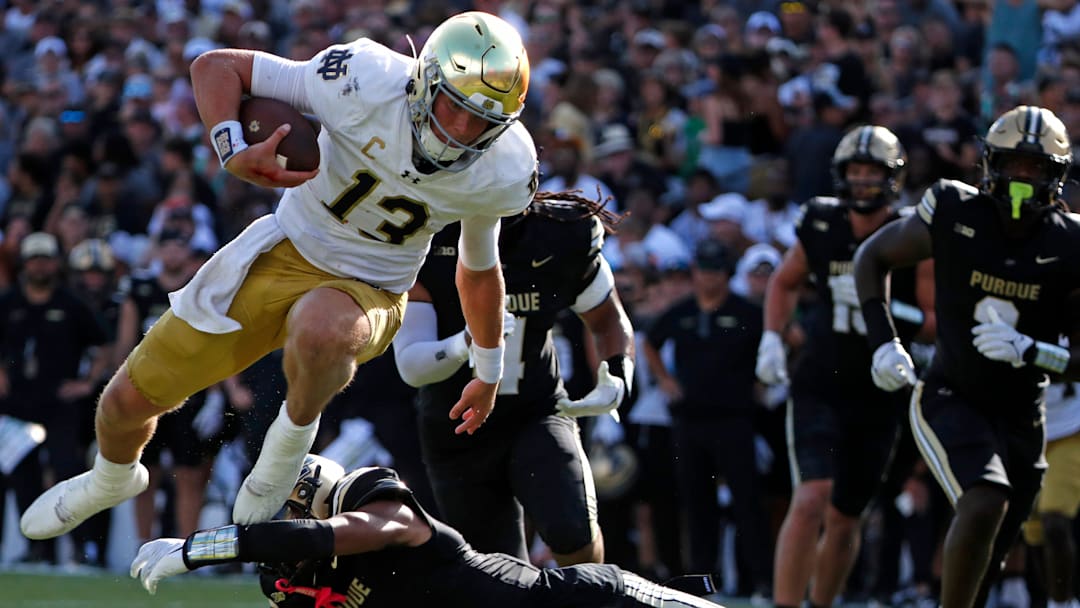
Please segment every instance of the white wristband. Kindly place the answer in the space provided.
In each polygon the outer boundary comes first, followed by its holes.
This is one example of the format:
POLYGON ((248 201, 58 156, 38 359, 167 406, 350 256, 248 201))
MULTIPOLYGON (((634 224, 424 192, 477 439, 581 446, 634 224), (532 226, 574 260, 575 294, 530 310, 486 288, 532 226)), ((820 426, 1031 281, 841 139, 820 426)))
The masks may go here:
POLYGON ((471 354, 471 362, 474 368, 476 377, 486 383, 491 384, 498 383, 501 378, 503 369, 503 360, 504 344, 500 342, 500 345, 494 348, 488 348, 480 347, 473 342, 470 348, 471 354))
POLYGON ((234 156, 249 147, 243 137, 242 124, 236 120, 227 120, 219 123, 211 129, 211 140, 222 167, 234 156))

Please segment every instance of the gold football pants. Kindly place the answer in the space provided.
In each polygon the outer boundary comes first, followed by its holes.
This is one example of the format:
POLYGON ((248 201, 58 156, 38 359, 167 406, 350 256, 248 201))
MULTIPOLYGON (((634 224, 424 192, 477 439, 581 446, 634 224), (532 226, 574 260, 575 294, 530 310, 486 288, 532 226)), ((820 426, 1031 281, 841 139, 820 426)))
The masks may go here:
POLYGON ((383 353, 389 346, 403 319, 407 295, 386 292, 358 280, 336 277, 313 266, 300 255, 290 241, 285 240, 255 260, 228 310, 228 316, 241 324, 243 329, 225 334, 213 334, 197 330, 168 310, 153 326, 127 359, 128 375, 138 391, 153 403, 163 408, 171 408, 181 403, 191 395, 240 372, 267 354, 283 346, 286 338, 286 320, 293 303, 315 288, 332 288, 348 294, 364 312, 371 326, 371 340, 357 356, 357 363, 363 363, 383 353))

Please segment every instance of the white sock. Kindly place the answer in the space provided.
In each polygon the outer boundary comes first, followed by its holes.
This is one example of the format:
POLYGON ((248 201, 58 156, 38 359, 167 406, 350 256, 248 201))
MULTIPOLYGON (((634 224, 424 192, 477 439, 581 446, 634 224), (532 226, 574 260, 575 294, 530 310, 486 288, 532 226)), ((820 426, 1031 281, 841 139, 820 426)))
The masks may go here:
POLYGON ((124 486, 134 477, 138 460, 130 463, 122 464, 114 463, 106 459, 99 453, 96 455, 93 467, 93 477, 100 486, 107 488, 112 488, 124 486))
POLYGON ((265 469, 270 466, 272 471, 279 466, 302 457, 307 454, 313 444, 319 425, 320 416, 307 425, 299 426, 292 422, 288 415, 286 404, 283 402, 278 415, 270 426, 265 437, 260 455, 254 469, 265 469))

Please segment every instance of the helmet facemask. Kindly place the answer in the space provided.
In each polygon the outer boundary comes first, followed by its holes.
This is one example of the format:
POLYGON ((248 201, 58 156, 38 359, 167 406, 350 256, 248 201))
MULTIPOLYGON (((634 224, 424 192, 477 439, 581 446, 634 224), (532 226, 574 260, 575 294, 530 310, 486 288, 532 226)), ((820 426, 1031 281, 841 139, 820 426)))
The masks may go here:
POLYGON ((335 462, 326 458, 309 453, 305 458, 301 472, 293 489, 284 506, 295 514, 303 518, 325 519, 332 515, 329 502, 334 484, 345 475, 343 468, 335 462))
POLYGON ((996 202, 1000 213, 1007 226, 1022 229, 1029 227, 1059 198, 1069 165, 1039 152, 1031 152, 1020 150, 999 150, 987 145, 984 154, 983 163, 984 175, 982 188, 996 202), (1017 166, 1026 166, 1025 175, 1017 175, 1017 166))
POLYGON ((1033 106, 1018 106, 999 117, 990 127, 984 140, 983 173, 980 190, 995 202, 1007 233, 1019 235, 1027 232, 1061 196, 1061 190, 1072 160, 1071 146, 1064 124, 1049 110, 1033 106))
POLYGON ((408 88, 415 157, 439 168, 454 172, 462 171, 478 159, 518 118, 522 110, 529 80, 529 62, 519 34, 505 21, 488 13, 468 12, 450 18, 432 32, 416 60, 416 69, 408 88), (447 128, 436 118, 435 105, 441 95, 459 111, 463 110, 485 121, 488 126, 472 141, 462 141, 452 136, 447 128))
MULTIPOLYGON (((468 100, 447 84, 436 61, 432 57, 424 68, 425 77, 420 82, 429 82, 425 93, 417 97, 410 107, 412 115, 412 131, 414 136, 415 150, 419 157, 444 169, 457 172, 465 169, 493 144, 497 137, 513 124, 517 116, 507 118, 496 112, 486 112, 472 100, 468 100), (483 119, 491 125, 472 142, 463 142, 453 137, 439 121, 433 110, 437 95, 445 95, 455 106, 483 119)), ((478 93, 473 97, 481 97, 478 93)))
POLYGON ((894 134, 881 126, 865 126, 850 131, 839 143, 834 154, 831 168, 836 194, 849 209, 861 214, 869 214, 889 205, 898 198, 902 188, 906 158, 903 148, 894 134), (883 169, 883 179, 876 183, 850 182, 848 178, 848 167, 853 163, 872 165, 883 169))

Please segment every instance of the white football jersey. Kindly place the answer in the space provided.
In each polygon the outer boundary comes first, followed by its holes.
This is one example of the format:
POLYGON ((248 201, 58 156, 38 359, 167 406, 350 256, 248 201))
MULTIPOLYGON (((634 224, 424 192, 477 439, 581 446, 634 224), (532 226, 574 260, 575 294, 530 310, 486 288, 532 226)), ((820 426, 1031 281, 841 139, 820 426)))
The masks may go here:
POLYGON ((415 61, 366 38, 348 44, 329 47, 306 63, 303 85, 311 107, 302 109, 315 115, 323 124, 318 140, 321 154, 320 171, 315 178, 286 191, 275 214, 281 228, 302 255, 315 266, 339 276, 356 278, 392 292, 405 292, 413 285, 434 234, 450 223, 472 216, 500 217, 520 213, 530 202, 536 186, 537 155, 531 136, 519 122, 503 133, 488 151, 464 171, 454 173, 440 170, 425 176, 413 166, 413 139, 406 90, 415 61))

